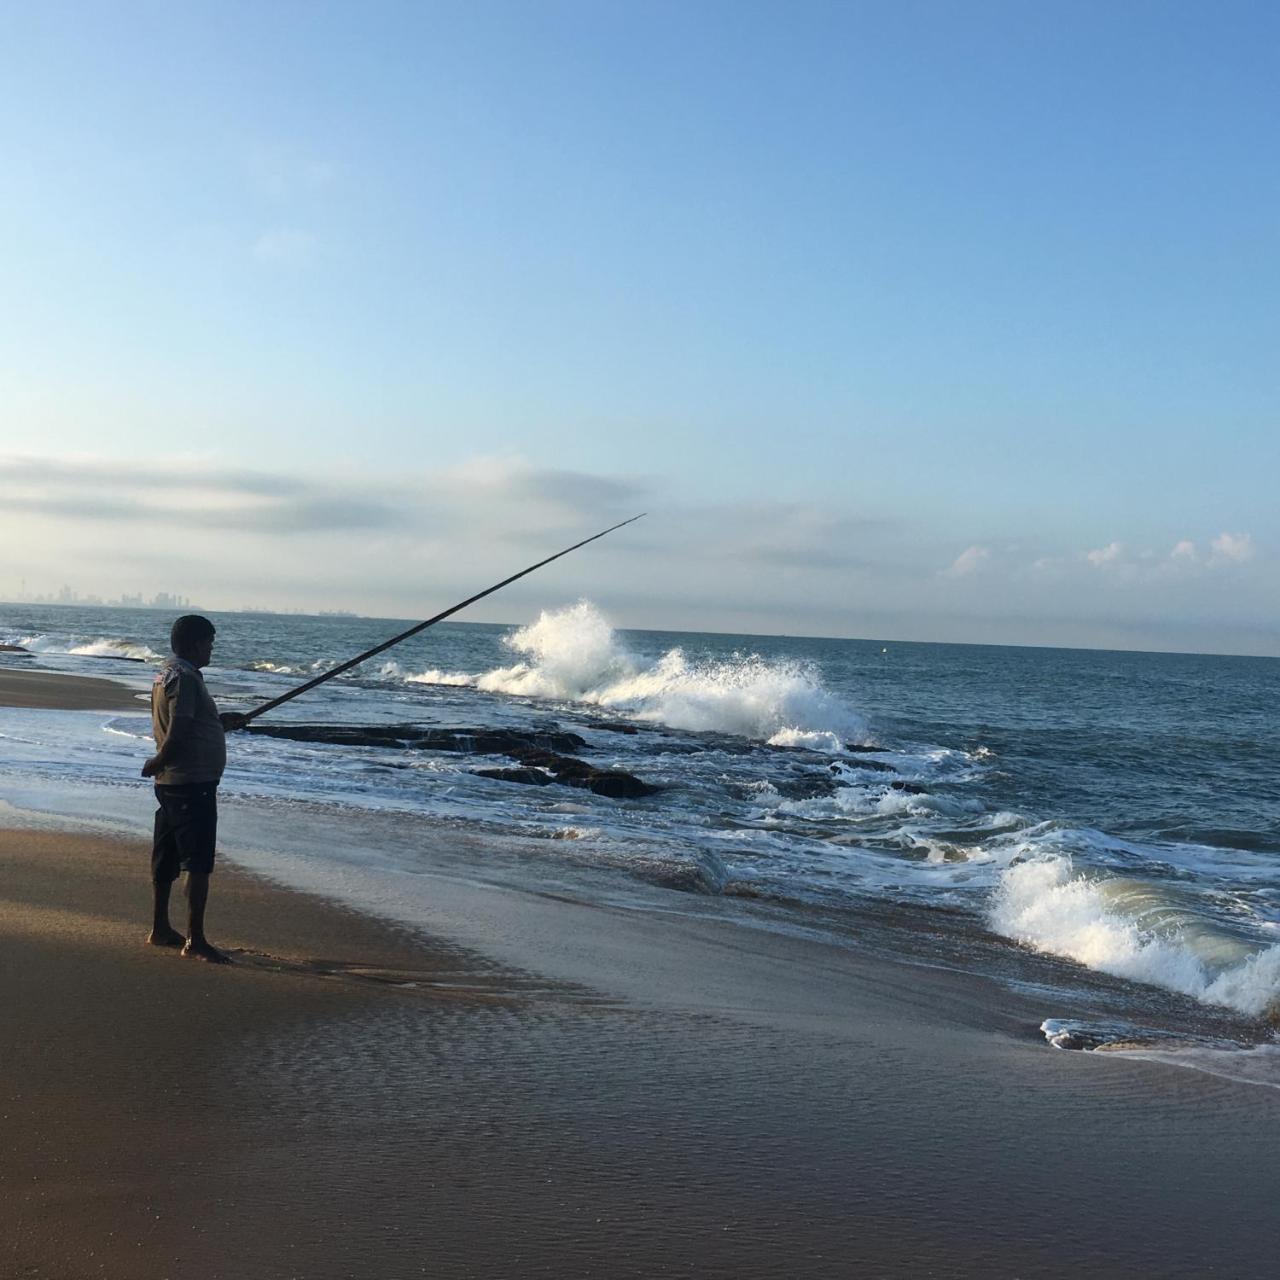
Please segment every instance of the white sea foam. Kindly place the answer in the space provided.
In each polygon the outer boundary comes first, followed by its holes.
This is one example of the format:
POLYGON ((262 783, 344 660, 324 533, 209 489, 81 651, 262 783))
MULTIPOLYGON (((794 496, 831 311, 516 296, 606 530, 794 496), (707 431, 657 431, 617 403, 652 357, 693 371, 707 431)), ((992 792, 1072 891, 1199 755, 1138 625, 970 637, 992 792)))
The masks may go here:
POLYGON ((839 736, 828 730, 809 730, 790 727, 779 730, 769 738, 769 745, 801 747, 816 751, 837 754, 843 751, 844 745, 839 736))
POLYGON ((447 672, 437 669, 427 671, 403 677, 407 683, 414 683, 458 687, 465 687, 474 685, 476 677, 462 672, 447 672))
POLYGON ((835 751, 846 738, 864 736, 867 727, 861 717, 825 688, 813 668, 793 661, 769 661, 757 655, 744 655, 721 661, 692 661, 680 648, 670 650, 655 663, 646 664, 629 653, 593 604, 584 601, 560 611, 544 611, 537 621, 508 636, 505 642, 522 660, 479 676, 474 685, 484 691, 587 703, 681 730, 724 732, 783 745, 807 745, 835 751))
POLYGON ((879 782, 868 785, 852 785, 842 786, 829 795, 782 801, 777 807, 778 812, 809 820, 849 819, 854 820, 869 817, 938 818, 967 819, 981 814, 981 803, 969 798, 893 789, 890 785, 879 782))
POLYGON ((32 635, 16 639, 13 643, 34 653, 135 659, 150 662, 159 662, 162 656, 144 644, 118 638, 98 637, 86 641, 73 637, 41 635, 32 635))
POLYGON ((1280 1000, 1280 944, 1258 950, 1195 919, 1157 886, 1119 878, 1077 873, 1068 857, 1046 856, 1012 864, 1003 871, 990 910, 991 925, 999 932, 1044 952, 1065 956, 1099 971, 1169 989, 1255 1017, 1263 1015, 1280 1000))

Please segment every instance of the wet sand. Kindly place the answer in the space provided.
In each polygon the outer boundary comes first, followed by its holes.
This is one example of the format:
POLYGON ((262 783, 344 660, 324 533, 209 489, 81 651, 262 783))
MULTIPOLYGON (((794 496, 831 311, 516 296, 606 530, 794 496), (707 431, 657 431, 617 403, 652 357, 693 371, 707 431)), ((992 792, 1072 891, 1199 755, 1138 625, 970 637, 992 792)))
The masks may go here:
POLYGON ((33 708, 56 710, 137 711, 141 704, 135 692, 128 686, 109 679, 38 671, 0 668, 0 707, 33 708))
POLYGON ((141 945, 148 909, 144 841, 34 827, 0 832, 0 1007, 4 1007, 0 1165, 0 1275, 148 1279, 184 1275, 242 1280, 300 1277, 997 1276, 1270 1276, 1280 1239, 1273 1190, 1280 1172, 1280 1094, 1182 1070, 1047 1049, 1016 1002, 955 975, 862 960, 798 941, 781 945, 680 920, 623 920, 620 913, 542 903, 599 961, 597 987, 555 980, 223 867, 216 877, 209 932, 238 953, 236 967, 222 970, 141 945), (656 955, 648 974, 633 958, 646 947, 656 955), (630 971, 629 991, 608 975, 630 971))

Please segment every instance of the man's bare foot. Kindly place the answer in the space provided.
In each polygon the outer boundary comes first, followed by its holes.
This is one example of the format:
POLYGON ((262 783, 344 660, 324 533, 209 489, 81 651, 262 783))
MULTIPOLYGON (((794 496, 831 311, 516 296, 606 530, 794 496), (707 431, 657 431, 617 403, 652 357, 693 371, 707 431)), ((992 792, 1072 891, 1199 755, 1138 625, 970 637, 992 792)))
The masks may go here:
POLYGON ((164 947, 183 947, 186 941, 185 936, 171 927, 163 930, 153 928, 147 937, 146 941, 148 945, 164 947))
POLYGON ((230 957, 216 948, 206 941, 187 941, 183 947, 181 953, 184 957, 197 959, 214 964, 232 964, 233 962, 230 957))

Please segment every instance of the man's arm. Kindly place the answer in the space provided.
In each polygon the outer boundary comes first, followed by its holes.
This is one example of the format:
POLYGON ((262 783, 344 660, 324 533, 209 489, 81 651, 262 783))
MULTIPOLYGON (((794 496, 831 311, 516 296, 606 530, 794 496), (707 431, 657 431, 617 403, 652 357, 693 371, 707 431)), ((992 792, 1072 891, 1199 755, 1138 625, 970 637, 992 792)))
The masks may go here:
POLYGON ((172 719, 163 744, 156 753, 142 765, 141 776, 145 778, 153 777, 167 767, 179 752, 182 742, 188 737, 194 719, 191 715, 180 716, 175 715, 172 719))

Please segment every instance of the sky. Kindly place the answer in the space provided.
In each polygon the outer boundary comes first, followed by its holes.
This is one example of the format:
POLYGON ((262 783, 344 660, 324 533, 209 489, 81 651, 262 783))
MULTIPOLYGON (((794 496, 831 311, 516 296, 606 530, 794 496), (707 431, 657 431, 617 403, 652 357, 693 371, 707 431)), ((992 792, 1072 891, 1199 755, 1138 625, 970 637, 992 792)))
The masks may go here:
POLYGON ((0 3, 0 600, 68 585, 85 594, 180 592, 210 608, 281 607, 420 617, 637 510, 647 518, 529 579, 467 616, 509 622, 586 596, 622 627, 1280 654, 1280 337, 1275 300, 1280 294, 1280 9, 1265 3, 796 3, 702 2, 172 3, 0 3))

